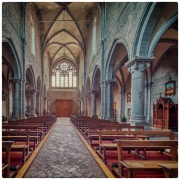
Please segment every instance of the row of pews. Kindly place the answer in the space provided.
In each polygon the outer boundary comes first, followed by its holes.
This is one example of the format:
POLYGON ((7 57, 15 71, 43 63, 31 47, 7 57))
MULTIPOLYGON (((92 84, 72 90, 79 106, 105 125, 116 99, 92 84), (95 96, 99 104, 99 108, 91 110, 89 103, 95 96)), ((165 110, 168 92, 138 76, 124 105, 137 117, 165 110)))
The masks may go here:
POLYGON ((56 121, 56 116, 40 116, 38 117, 34 117, 26 119, 19 119, 21 120, 3 122, 2 125, 2 177, 7 178, 15 177, 21 168, 30 156, 52 127, 56 121))
POLYGON ((174 139, 174 132, 166 130, 167 131, 159 130, 145 130, 143 126, 132 126, 127 123, 122 123, 114 122, 107 120, 102 120, 95 118, 81 116, 71 115, 71 121, 74 126, 84 137, 89 144, 112 172, 117 177, 126 177, 130 178, 137 177, 138 172, 140 174, 146 171, 156 171, 163 174, 161 175, 168 178, 171 177, 178 177, 178 156, 177 152, 178 146, 178 141, 174 139), (108 155, 115 151, 117 152, 117 162, 108 164, 107 162, 111 162, 108 159, 108 155), (153 160, 148 158, 147 153, 152 153, 154 152, 158 155, 153 160), (130 156, 124 155, 125 151, 130 156), (131 159, 132 155, 136 157, 131 159))

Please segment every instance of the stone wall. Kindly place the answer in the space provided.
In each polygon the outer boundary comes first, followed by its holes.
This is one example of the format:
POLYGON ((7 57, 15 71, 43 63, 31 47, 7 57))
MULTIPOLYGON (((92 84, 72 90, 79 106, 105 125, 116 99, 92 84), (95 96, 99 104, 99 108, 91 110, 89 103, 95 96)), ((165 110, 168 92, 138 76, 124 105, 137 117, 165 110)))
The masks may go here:
POLYGON ((56 114, 56 103, 55 105, 56 99, 73 99, 73 106, 72 113, 74 114, 78 114, 78 113, 80 110, 80 103, 78 99, 78 95, 76 89, 75 91, 61 90, 51 90, 49 94, 50 94, 49 107, 49 112, 52 114, 56 114))
POLYGON ((41 52, 42 48, 40 39, 39 26, 37 17, 37 13, 35 8, 32 4, 28 4, 26 14, 26 30, 25 28, 26 36, 26 66, 30 64, 33 68, 34 73, 36 77, 35 79, 37 84, 37 77, 39 76, 42 83, 42 73, 41 52), (35 31, 35 56, 32 52, 32 26, 34 27, 35 31))
MULTIPOLYGON (((21 14, 22 3, 15 3, 9 2, 11 3, 5 2, 2 3, 3 8, 2 13, 2 37, 10 39, 12 42, 16 47, 17 56, 21 59, 18 59, 21 61, 22 56, 21 39, 22 36, 21 31, 22 33, 21 24, 22 21, 21 14)), ((22 63, 21 64, 22 66, 22 63)))
POLYGON ((153 102, 155 103, 160 96, 160 93, 162 93, 161 96, 165 98, 165 83, 168 82, 170 77, 171 77, 171 80, 175 80, 176 82, 176 93, 175 95, 167 96, 166 97, 171 98, 173 102, 177 103, 178 101, 178 52, 177 48, 167 51, 161 58, 160 61, 157 65, 154 71, 152 79, 153 84, 152 87, 152 104, 153 102))

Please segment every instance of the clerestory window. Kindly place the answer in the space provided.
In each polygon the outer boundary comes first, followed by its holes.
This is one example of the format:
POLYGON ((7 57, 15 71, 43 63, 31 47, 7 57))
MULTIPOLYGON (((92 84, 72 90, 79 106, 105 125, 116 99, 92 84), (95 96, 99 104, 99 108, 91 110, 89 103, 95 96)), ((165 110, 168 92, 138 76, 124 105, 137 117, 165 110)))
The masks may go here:
POLYGON ((52 69, 51 73, 52 87, 63 88, 73 88, 77 87, 77 73, 75 65, 69 61, 63 60, 56 64, 56 66, 52 69))

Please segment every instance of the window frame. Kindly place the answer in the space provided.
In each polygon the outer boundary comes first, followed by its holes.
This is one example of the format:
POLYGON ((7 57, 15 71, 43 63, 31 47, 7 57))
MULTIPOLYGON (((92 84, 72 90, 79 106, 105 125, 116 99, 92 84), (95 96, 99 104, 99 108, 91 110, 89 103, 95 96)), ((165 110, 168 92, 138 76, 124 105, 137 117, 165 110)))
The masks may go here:
MULTIPOLYGON (((78 73, 77 66, 72 61, 65 59, 61 59, 63 60, 60 60, 53 65, 50 71, 50 85, 51 89, 68 89, 70 90, 77 89, 78 77, 78 73), (75 70, 76 83, 75 85, 77 86, 73 87, 73 72, 72 75, 72 87, 69 87, 69 75, 70 69, 69 69, 66 71, 63 72, 65 73, 63 77, 64 77, 64 84, 63 88, 61 85, 61 81, 59 81, 59 85, 57 88, 56 83, 56 77, 55 78, 55 86, 52 86, 52 80, 53 74, 53 70, 56 71, 56 67, 58 70, 57 66, 63 63, 64 62, 68 63, 68 66, 71 65, 72 73, 74 68, 75 70), (65 86, 65 75, 68 71, 68 87, 65 86)), ((61 78, 61 74, 60 72, 59 79, 60 80, 61 78)), ((56 74, 55 72, 55 77, 56 75, 56 74)))

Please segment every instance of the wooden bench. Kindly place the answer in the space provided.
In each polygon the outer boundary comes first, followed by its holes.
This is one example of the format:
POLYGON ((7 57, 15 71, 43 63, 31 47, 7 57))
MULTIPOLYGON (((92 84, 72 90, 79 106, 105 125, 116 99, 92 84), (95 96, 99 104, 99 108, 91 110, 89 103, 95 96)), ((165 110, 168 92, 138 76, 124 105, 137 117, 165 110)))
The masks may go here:
MULTIPOLYGON (((38 135, 38 127, 40 126, 28 125, 3 125, 2 128, 3 131, 8 131, 19 130, 17 131, 22 130, 27 131, 26 134, 26 138, 24 136, 24 139, 26 139, 25 143, 26 144, 17 144, 17 143, 12 145, 12 151, 22 151, 23 155, 23 163, 25 162, 31 153, 29 150, 29 143, 30 135, 32 130, 35 130, 36 133, 35 134, 36 138, 38 135)), ((19 139, 23 139, 21 138, 23 137, 19 138, 19 139)), ((22 137, 22 134, 21 135, 22 137)), ((14 138, 15 140, 15 137, 14 138)))
MULTIPOLYGON (((117 144, 115 143, 104 143, 103 140, 112 139, 127 139, 131 140, 133 139, 137 140, 139 139, 146 140, 144 139, 148 140, 152 137, 150 136, 156 137, 154 136, 161 137, 167 137, 169 141, 170 140, 174 140, 174 132, 172 131, 100 131, 99 134, 99 149, 96 150, 96 151, 103 159, 106 164, 106 150, 116 150, 117 148, 117 144)), ((143 155, 140 155, 138 149, 134 149, 130 147, 129 147, 125 149, 129 152, 133 153, 140 158, 144 159, 148 158, 146 156, 146 152, 143 148, 143 155)), ((165 149, 159 149, 158 150, 162 151, 165 149)), ((148 150, 150 150, 149 148, 148 150)))
POLYGON ((133 177, 133 173, 136 169, 136 171, 153 170, 163 170, 161 166, 158 165, 161 164, 177 164, 178 162, 178 158, 177 151, 178 141, 176 140, 133 140, 127 141, 129 140, 117 140, 116 143, 117 143, 118 153, 118 165, 117 169, 115 166, 113 169, 116 174, 120 177, 124 177, 124 169, 122 168, 126 168, 128 171, 128 177, 131 178, 133 177), (171 160, 158 160, 158 158, 157 156, 157 160, 127 160, 123 158, 123 152, 122 154, 123 148, 128 148, 128 147, 141 149, 144 148, 149 149, 153 149, 155 150, 160 148, 167 149, 171 149, 171 160))
POLYGON ((89 137, 91 136, 89 135, 93 135, 97 134, 98 135, 100 130, 121 130, 125 128, 125 129, 129 127, 130 125, 131 124, 127 124, 111 123, 113 122, 109 123, 105 122, 107 123, 98 123, 88 124, 86 128, 83 133, 86 138, 89 137))
MULTIPOLYGON (((22 152, 23 157, 22 159, 23 165, 29 156, 30 156, 31 152, 29 150, 29 145, 30 135, 30 131, 21 131, 23 132, 18 131, 13 133, 13 132, 9 131, 10 137, 9 135, 5 136, 2 136, 3 141, 4 140, 8 140, 11 141, 13 140, 14 142, 11 147, 11 151, 22 152)), ((6 134, 6 130, 5 133, 3 130, 2 134, 6 134)))
POLYGON ((2 151, 5 151, 5 155, 4 160, 2 163, 2 171, 4 171, 4 176, 2 177, 6 178, 9 178, 10 176, 10 157, 11 147, 14 142, 12 141, 2 141, 2 151))
POLYGON ((45 127, 44 123, 34 122, 28 122, 21 120, 17 120, 19 121, 9 121, 8 123, 4 123, 1 125, 23 125, 27 126, 28 125, 33 126, 31 125, 35 126, 39 126, 38 129, 38 133, 37 135, 37 130, 31 130, 31 137, 36 136, 37 138, 36 146, 38 144, 45 135, 47 131, 47 127, 45 127))
POLYGON ((178 163, 172 164, 165 164, 163 163, 158 165, 161 166, 163 169, 164 174, 165 178, 177 178, 178 176, 178 163))
MULTIPOLYGON (((144 131, 144 126, 131 126, 128 124, 110 124, 103 126, 103 124, 101 125, 100 126, 96 128, 95 126, 89 126, 89 132, 87 138, 87 140, 90 144, 92 147, 92 141, 95 140, 99 140, 99 131, 114 131, 112 132, 118 131, 129 130, 127 131, 136 130, 144 131)), ((114 137, 110 137, 108 138, 106 135, 106 139, 111 139, 114 140, 114 137)))
MULTIPOLYGON (((21 130, 13 130, 9 131, 2 131, 2 139, 5 140, 11 140, 15 142, 19 141, 20 142, 25 142, 26 145, 27 140, 27 136, 29 136, 29 142, 31 142, 32 140, 33 144, 33 149, 34 151, 37 145, 38 139, 38 137, 36 136, 31 136, 31 131, 21 130)), ((30 149, 30 144, 29 147, 30 149)))

